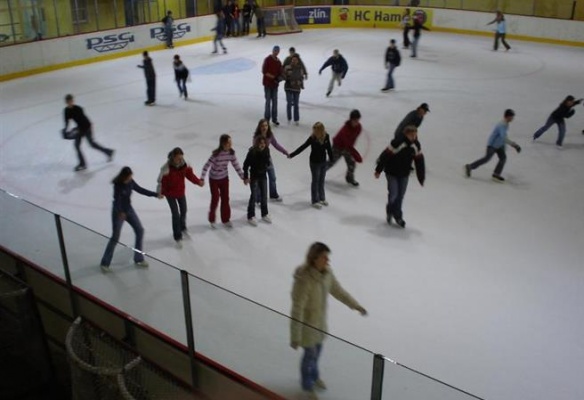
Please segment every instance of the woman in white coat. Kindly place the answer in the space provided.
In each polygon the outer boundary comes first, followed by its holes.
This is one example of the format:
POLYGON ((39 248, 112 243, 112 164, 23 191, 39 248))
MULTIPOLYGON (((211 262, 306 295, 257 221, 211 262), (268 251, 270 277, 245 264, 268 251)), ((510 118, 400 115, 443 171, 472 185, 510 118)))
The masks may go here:
POLYGON ((323 243, 315 242, 310 247, 307 254, 305 263, 296 269, 294 276, 294 283, 292 294, 291 348, 297 349, 299 346, 304 348, 304 353, 301 364, 302 387, 312 399, 317 399, 314 389, 327 389, 324 383, 320 378, 318 368, 318 360, 322 349, 322 345, 327 329, 326 317, 327 305, 327 298, 329 293, 338 300, 352 309, 360 312, 363 316, 367 315, 367 311, 347 292, 339 284, 329 266, 329 260, 330 248, 323 243))

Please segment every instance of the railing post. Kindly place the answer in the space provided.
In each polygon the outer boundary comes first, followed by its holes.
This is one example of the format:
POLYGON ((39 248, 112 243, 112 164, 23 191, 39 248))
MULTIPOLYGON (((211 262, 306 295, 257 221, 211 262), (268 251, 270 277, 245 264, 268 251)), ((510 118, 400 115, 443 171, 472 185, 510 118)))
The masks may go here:
POLYGON ((185 270, 181 270, 181 285, 183 297, 183 302, 185 321, 187 340, 188 349, 191 371, 191 382, 194 389, 198 389, 198 379, 196 370, 195 353, 195 345, 193 324, 191 304, 190 300, 189 281, 188 274, 185 270))
POLYGON ((72 281, 68 261, 64 238, 61 222, 60 215, 54 214, 58 238, 62 261, 71 304, 74 319, 79 316, 79 312, 77 303, 75 295, 74 296, 72 281))
POLYGON ((385 362, 384 357, 380 354, 375 354, 373 361, 372 386, 371 395, 371 400, 382 400, 382 394, 384 374, 384 368, 385 362))

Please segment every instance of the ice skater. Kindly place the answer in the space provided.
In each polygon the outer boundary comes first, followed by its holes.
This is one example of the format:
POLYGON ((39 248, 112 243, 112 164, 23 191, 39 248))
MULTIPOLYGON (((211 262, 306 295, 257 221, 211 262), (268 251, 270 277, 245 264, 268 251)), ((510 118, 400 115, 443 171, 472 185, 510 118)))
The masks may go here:
POLYGON ((501 11, 497 11, 495 19, 486 25, 490 25, 496 23, 497 25, 495 33, 493 50, 498 51, 499 41, 500 39, 507 51, 511 49, 511 48, 508 44, 505 39, 506 33, 506 23, 504 15, 501 11))
POLYGON ((309 161, 312 179, 311 184, 311 199, 312 207, 319 209, 329 204, 326 199, 325 192, 325 181, 327 166, 327 154, 329 160, 332 160, 333 156, 330 138, 324 126, 321 122, 316 122, 313 126, 312 133, 304 143, 288 156, 291 159, 296 156, 310 146, 311 150, 309 161))
POLYGON ((402 138, 405 127, 411 125, 419 128, 423 121, 426 114, 430 112, 428 103, 423 103, 412 111, 407 114, 402 120, 396 129, 394 133, 394 139, 402 138))
POLYGON ((405 8, 400 25, 402 26, 403 32, 403 47, 404 49, 408 49, 411 43, 409 37, 409 32, 411 28, 411 13, 409 8, 405 8))
POLYGON ((294 47, 290 47, 289 50, 289 54, 285 59, 283 63, 284 68, 289 65, 292 61, 292 57, 297 57, 300 65, 302 69, 303 77, 304 81, 308 79, 308 74, 307 69, 301 58, 299 53, 297 53, 294 47))
POLYGON ((281 62, 278 57, 281 48, 277 45, 273 47, 272 53, 265 58, 262 67, 263 80, 262 81, 264 87, 265 103, 264 117, 267 121, 271 121, 275 126, 279 126, 278 117, 278 86, 283 77, 283 67, 281 62))
POLYGON ((177 84, 179 91, 179 97, 183 96, 186 101, 188 98, 188 93, 186 83, 189 77, 189 71, 182 61, 179 55, 175 55, 174 58, 173 65, 175 76, 175 80, 177 84))
POLYGON ((347 165, 347 170, 345 178, 347 183, 356 187, 360 185, 355 179, 355 174, 356 162, 360 163, 362 162, 362 158, 358 151, 354 147, 357 139, 362 131, 362 127, 360 123, 361 113, 357 110, 352 110, 349 118, 333 139, 332 154, 333 154, 332 158, 327 165, 327 170, 333 167, 340 158, 343 157, 347 165))
POLYGON ((324 338, 328 329, 326 316, 327 300, 329 294, 352 310, 356 310, 363 316, 367 315, 367 310, 347 292, 343 288, 337 280, 330 267, 329 262, 330 249, 325 243, 315 242, 309 248, 304 263, 294 271, 294 282, 291 295, 292 299, 290 330, 290 344, 293 349, 303 348, 304 352, 301 363, 301 382, 302 388, 312 400, 319 399, 315 390, 326 390, 326 385, 320 376, 318 363, 322 350, 324 338))
POLYGON ((488 162, 492 158, 495 153, 499 159, 491 178, 496 182, 502 183, 506 180, 501 176, 506 160, 506 154, 505 149, 507 144, 511 146, 519 153, 521 152, 521 147, 516 143, 508 138, 507 134, 509 125, 514 119, 515 113, 512 109, 507 109, 504 113, 504 119, 496 125, 488 140, 486 152, 484 157, 464 166, 465 173, 466 177, 471 177, 471 171, 488 162))
POLYGON ((81 171, 86 169, 87 165, 81 149, 81 140, 85 137, 91 147, 105 154, 109 163, 113 158, 114 150, 102 146, 93 140, 93 130, 92 125, 81 107, 75 104, 73 95, 67 94, 65 97, 66 106, 64 110, 64 118, 65 126, 63 130, 63 134, 65 137, 70 120, 73 120, 77 126, 78 134, 75 136, 74 143, 78 158, 79 163, 74 169, 74 171, 81 171))
POLYGON ((239 164, 232 146, 232 138, 227 134, 221 134, 219 142, 219 147, 214 150, 211 156, 203 168, 201 174, 201 180, 204 182, 207 172, 209 172, 209 184, 211 195, 211 200, 208 218, 211 227, 215 229, 216 211, 220 200, 221 202, 221 221, 225 227, 230 228, 233 226, 230 220, 231 214, 229 191, 228 164, 231 164, 246 185, 248 182, 244 178, 244 174, 239 164))
POLYGON ((401 61, 401 56, 399 51, 396 46, 396 42, 394 39, 390 39, 390 44, 386 51, 385 58, 385 66, 388 71, 387 79, 386 84, 381 90, 382 92, 386 92, 395 88, 395 83, 393 77, 393 73, 395 69, 400 65, 401 61))
POLYGON ((221 10, 217 12, 217 19, 216 26, 210 30, 215 31, 215 37, 213 41, 214 50, 213 50, 212 54, 216 54, 218 52, 217 43, 219 43, 223 51, 223 53, 227 53, 227 49, 224 45, 222 41, 224 34, 225 36, 226 22, 224 12, 221 10))
POLYGON ((133 173, 130 167, 124 166, 112 181, 114 187, 112 211, 112 235, 109 240, 99 266, 105 272, 109 271, 115 248, 119 240, 121 231, 124 221, 127 221, 133 229, 136 235, 134 249, 134 262, 136 266, 144 267, 148 267, 148 262, 144 260, 144 256, 142 249, 144 230, 137 214, 131 204, 131 194, 134 191, 145 196, 162 198, 163 196, 155 192, 143 188, 136 183, 133 179, 133 173))
POLYGON ((174 48, 173 43, 173 26, 174 20, 172 16, 172 11, 168 10, 166 15, 161 21, 163 25, 166 38, 166 45, 168 49, 170 49, 174 48))
POLYGON ((294 122, 297 127, 299 124, 299 100, 302 89, 304 88, 303 81, 305 73, 298 56, 294 55, 291 59, 290 63, 284 67, 285 85, 285 89, 287 104, 287 116, 288 124, 290 124, 292 119, 292 110, 293 112, 294 122))
POLYGON ((137 66, 144 70, 145 77, 147 88, 147 100, 145 101, 145 105, 152 106, 155 104, 156 94, 156 74, 154 69, 152 60, 149 56, 148 52, 144 50, 143 55, 143 64, 137 66))
POLYGON ((182 248, 183 233, 187 232, 186 220, 187 210, 187 203, 185 191, 185 178, 194 184, 200 186, 204 185, 203 181, 196 176, 192 168, 184 159, 184 154, 181 148, 175 147, 168 155, 167 161, 161 168, 158 180, 158 184, 157 193, 166 197, 168 203, 171 211, 173 236, 176 243, 177 248, 182 248))
MULTIPOLYGON (((253 144, 259 136, 266 138, 266 146, 269 148, 271 144, 278 151, 287 157, 288 157, 289 153, 284 147, 280 145, 272 131, 268 121, 265 119, 260 119, 253 136, 253 144)), ((275 168, 272 160, 267 170, 269 185, 269 196, 271 200, 278 202, 282 202, 282 197, 279 195, 276 184, 276 175, 275 168)), ((258 202, 260 201, 258 196, 258 202)))
POLYGON ((414 31, 413 36, 413 40, 411 44, 411 57, 416 59, 417 55, 417 50, 419 41, 421 37, 421 31, 424 30, 429 31, 431 30, 423 25, 423 15, 419 14, 418 15, 414 15, 413 20, 413 24, 411 28, 414 31))
POLYGON ((254 144, 249 150, 245 160, 243 168, 244 172, 244 179, 248 180, 250 185, 250 197, 248 205, 247 215, 248 223, 253 226, 257 226, 257 221, 255 217, 255 205, 259 198, 262 220, 269 224, 273 223, 268 212, 267 189, 267 180, 266 175, 271 163, 270 151, 267 146, 267 141, 265 137, 259 136, 254 139, 254 144))
POLYGON ((402 207, 407 188, 412 165, 414 162, 417 177, 420 185, 424 186, 425 176, 425 163, 423 154, 421 151, 421 146, 417 138, 417 128, 411 125, 405 127, 402 135, 391 142, 390 146, 385 149, 378 158, 374 175, 377 180, 382 172, 385 172, 387 181, 388 199, 386 207, 386 220, 390 225, 393 217, 398 227, 405 228, 406 223, 403 218, 403 212, 402 207))
POLYGON ((565 123, 565 119, 571 117, 575 112, 573 107, 581 103, 583 99, 576 100, 574 96, 569 95, 560 103, 559 107, 554 110, 548 118, 544 126, 543 126, 536 131, 533 136, 533 141, 535 141, 553 125, 556 124, 558 127, 558 137, 556 141, 557 148, 562 148, 566 130, 565 123))
POLYGON ((322 71, 331 65, 332 75, 328 87, 326 94, 327 98, 332 93, 335 80, 340 88, 342 81, 345 77, 348 71, 348 64, 346 60, 340 53, 338 49, 335 49, 332 56, 328 58, 322 66, 319 71, 319 75, 321 75, 322 71))

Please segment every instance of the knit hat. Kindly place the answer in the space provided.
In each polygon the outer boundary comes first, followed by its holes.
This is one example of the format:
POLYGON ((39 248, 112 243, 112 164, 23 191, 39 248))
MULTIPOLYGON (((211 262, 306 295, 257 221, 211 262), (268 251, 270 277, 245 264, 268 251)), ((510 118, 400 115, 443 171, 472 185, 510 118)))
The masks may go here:
POLYGON ((429 107, 427 103, 422 103, 418 108, 425 110, 426 112, 430 112, 429 107))

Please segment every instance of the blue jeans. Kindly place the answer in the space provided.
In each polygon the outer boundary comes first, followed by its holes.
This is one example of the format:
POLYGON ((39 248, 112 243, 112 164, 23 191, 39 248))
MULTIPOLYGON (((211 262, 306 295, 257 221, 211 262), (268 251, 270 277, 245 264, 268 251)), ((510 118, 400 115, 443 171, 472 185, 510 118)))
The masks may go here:
POLYGON ((393 74, 394 70, 396 67, 394 64, 390 64, 390 66, 388 72, 387 81, 385 87, 387 89, 392 89, 396 86, 394 86, 393 74))
POLYGON ((412 42, 411 45, 411 56, 413 57, 417 57, 417 48, 419 40, 419 37, 414 37, 412 42))
MULTIPOLYGON (((277 191, 275 170, 273 164, 267 169, 268 178, 269 190, 269 196, 271 199, 275 199, 279 197, 279 195, 277 191)), ((261 200, 259 192, 258 193, 256 197, 256 202, 261 202, 261 200)))
POLYGON ((402 219, 403 215, 402 208, 403 199, 405 195, 407 188, 409 176, 401 177, 397 177, 386 173, 386 176, 388 184, 388 203, 386 208, 387 216, 392 216, 397 219, 402 219))
POLYGON ((486 163, 491 159, 494 154, 497 154, 499 160, 495 168, 494 173, 496 175, 500 175, 503 169, 506 162, 506 154, 504 146, 500 148, 496 149, 494 147, 488 146, 486 152, 485 156, 478 160, 477 160, 469 165, 471 170, 473 170, 486 163))
POLYGON ((321 201, 325 201, 325 191, 324 187, 327 168, 327 162, 325 161, 320 163, 310 163, 310 167, 312 176, 311 191, 311 201, 313 204, 321 201))
POLYGON ((313 389, 315 382, 319 379, 318 360, 320 356, 322 349, 322 344, 318 344, 313 347, 304 347, 304 354, 301 363, 301 374, 302 386, 303 390, 309 391, 313 389))
POLYGON ((287 117, 288 121, 292 121, 292 108, 294 112, 294 121, 297 122, 299 121, 299 101, 300 91, 286 90, 287 108, 287 117))
POLYGON ((222 49, 225 51, 226 49, 222 41, 223 35, 216 34, 216 35, 213 42, 214 48, 214 52, 217 52, 217 43, 219 43, 222 49))
POLYGON ((250 185, 250 189, 251 193, 248 205, 247 218, 249 219, 255 216, 255 207, 256 201, 259 201, 261 205, 261 213, 262 217, 268 214, 267 197, 267 180, 265 176, 257 178, 251 178, 250 185))
POLYGON ((184 77, 186 78, 178 78, 176 81, 179 91, 180 95, 184 95, 186 99, 186 97, 188 97, 186 82, 188 78, 184 77))
POLYGON ((270 87, 264 86, 265 98, 265 108, 264 117, 267 121, 271 121, 275 123, 278 122, 278 112, 277 108, 278 104, 278 87, 270 87))
POLYGON ((126 214, 125 220, 120 217, 119 212, 112 210, 112 235, 107 245, 101 261, 101 265, 109 266, 113 257, 114 250, 119 240, 121 231, 124 221, 127 221, 133 229, 136 235, 134 248, 139 251, 134 251, 134 262, 138 263, 144 260, 143 254, 141 253, 143 240, 144 230, 138 217, 133 208, 131 207, 125 214, 126 214))
POLYGON ((543 126, 534 133, 533 138, 534 140, 538 138, 549 129, 552 125, 557 124, 558 126, 558 137, 556 143, 557 145, 562 146, 565 135, 565 121, 559 121, 561 122, 556 121, 551 117, 549 117, 544 126, 543 126))
POLYGON ((175 198, 177 197, 166 197, 168 203, 171 210, 172 218, 172 222, 173 236, 175 241, 182 240, 182 232, 186 230, 186 221, 187 207, 186 196, 175 198))

